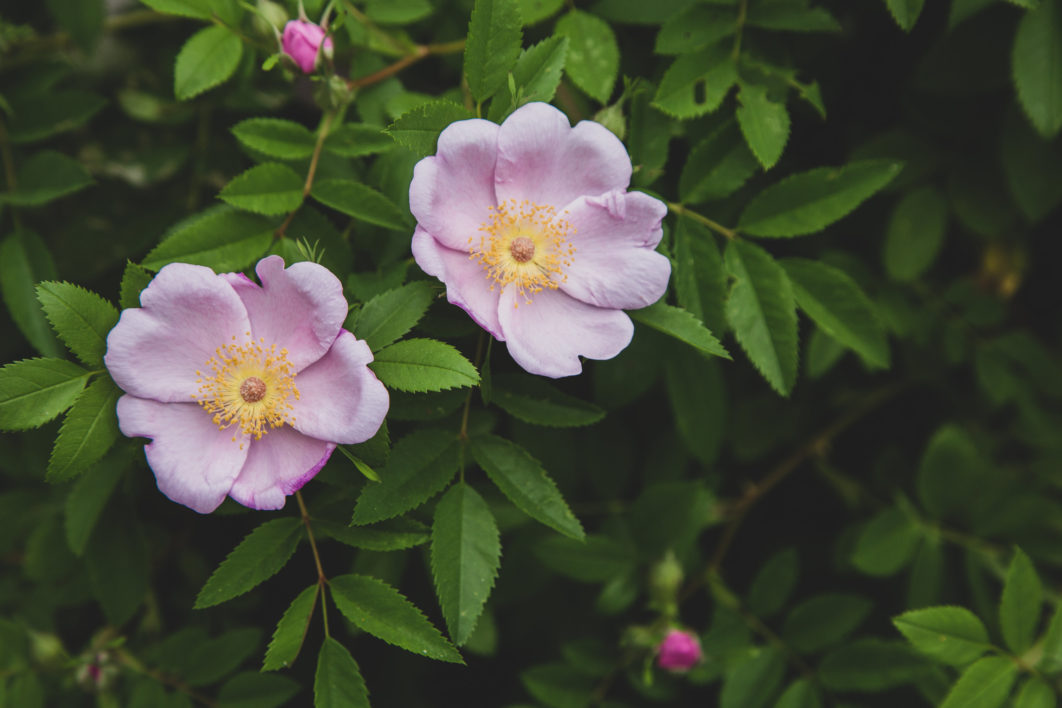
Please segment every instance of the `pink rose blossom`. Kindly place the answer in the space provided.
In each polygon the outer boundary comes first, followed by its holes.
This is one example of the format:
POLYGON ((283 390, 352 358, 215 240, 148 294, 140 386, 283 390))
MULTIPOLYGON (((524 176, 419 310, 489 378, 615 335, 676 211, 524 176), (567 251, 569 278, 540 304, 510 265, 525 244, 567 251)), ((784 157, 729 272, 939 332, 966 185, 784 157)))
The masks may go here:
POLYGON ((324 47, 321 53, 330 58, 333 50, 333 41, 327 37, 324 29, 318 25, 302 20, 291 20, 285 25, 282 37, 282 48, 285 54, 292 58, 304 73, 309 74, 313 72, 317 64, 319 50, 323 39, 324 47))
POLYGON ((478 119, 454 122, 439 135, 437 154, 417 163, 410 189, 410 208, 417 221, 411 249, 420 268, 446 283, 448 301, 459 306, 499 341, 505 341, 512 358, 529 372, 555 378, 581 373, 580 356, 596 359, 613 358, 631 342, 634 324, 623 310, 647 307, 664 294, 670 274, 669 259, 654 250, 662 235, 661 222, 667 211, 666 204, 642 192, 626 192, 633 168, 621 141, 600 124, 584 120, 573 128, 563 113, 546 103, 532 103, 515 110, 501 125, 478 119))
POLYGON ((180 263, 164 266, 140 296, 141 307, 126 309, 108 336, 105 363, 115 381, 126 393, 116 405, 120 429, 127 436, 152 438, 144 450, 162 493, 202 514, 212 512, 227 496, 254 509, 277 509, 321 469, 337 445, 362 442, 376 434, 389 407, 388 392, 366 365, 374 359, 367 345, 342 328, 348 309, 339 280, 322 265, 302 261, 285 269, 282 257, 268 256, 255 267, 261 286, 240 273, 217 274, 205 267, 180 263))
POLYGON ((700 662, 702 657, 702 652, 699 640, 694 634, 680 629, 671 629, 664 638, 657 650, 657 663, 661 668, 678 673, 686 672, 700 662))

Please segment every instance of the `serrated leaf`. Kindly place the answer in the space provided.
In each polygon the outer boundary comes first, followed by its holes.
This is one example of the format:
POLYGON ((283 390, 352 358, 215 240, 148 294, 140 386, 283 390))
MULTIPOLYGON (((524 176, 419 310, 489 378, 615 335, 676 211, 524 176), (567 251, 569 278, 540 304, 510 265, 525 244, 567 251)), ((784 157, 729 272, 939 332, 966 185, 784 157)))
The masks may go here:
POLYGON ((967 668, 952 687, 944 701, 940 704, 940 708, 997 708, 1003 705, 1009 695, 1018 672, 1018 665, 1009 657, 990 656, 979 660, 967 668))
POLYGON ((980 657, 991 647, 987 631, 980 619, 966 608, 954 606, 936 606, 908 611, 892 619, 893 623, 915 648, 941 662, 956 666, 966 665, 980 657))
POLYGON ((1039 7, 1024 14, 1015 35, 1012 58, 1013 77, 1020 105, 1031 122, 1042 136, 1049 139, 1055 136, 1062 127, 1062 8, 1057 0, 1043 0, 1039 7))
POLYGON ((404 335, 421 320, 434 298, 434 291, 427 281, 415 281, 398 288, 387 291, 376 296, 364 305, 355 323, 353 332, 357 338, 367 342, 371 350, 375 352, 391 344, 404 335))
POLYGON ((947 226, 948 213, 947 202, 936 188, 929 186, 906 194, 893 210, 886 233, 883 255, 883 261, 886 271, 892 279, 905 282, 918 278, 933 264, 942 246, 947 226))
POLYGON ((1000 626, 1006 646, 1014 653, 1020 655, 1032 645, 1042 610, 1043 594, 1042 584, 1030 559, 1020 548, 1016 548, 1005 579, 999 607, 1000 626))
POLYGON ((679 193, 683 203, 695 204, 725 198, 741 187, 756 171, 759 165, 756 158, 749 149, 735 121, 729 121, 693 147, 680 174, 679 193))
POLYGON ((415 338, 397 342, 377 352, 370 367, 386 386, 408 392, 428 392, 476 385, 479 381, 479 375, 474 366, 451 345, 436 340, 415 338))
POLYGON ((262 671, 273 671, 290 667, 297 657, 304 641, 318 596, 318 585, 314 584, 300 592, 285 611, 276 627, 263 661, 262 671))
POLYGON ((405 231, 408 225, 405 216, 389 198, 380 192, 362 183, 353 180, 333 178, 315 181, 310 194, 320 202, 356 219, 387 228, 405 231))
POLYGON ((210 576, 196 598, 194 608, 201 609, 217 605, 244 594, 281 570, 293 554, 300 538, 301 519, 292 517, 274 519, 261 524, 242 540, 210 576))
POLYGON ((326 637, 319 653, 314 682, 314 708, 370 708, 368 691, 358 665, 346 648, 332 637, 326 637))
POLYGON ((79 127, 88 121, 106 105, 107 101, 97 94, 80 90, 52 90, 26 98, 18 103, 8 131, 11 142, 16 144, 33 142, 79 127))
POLYGON ((349 574, 330 579, 329 586, 335 603, 345 617, 362 630, 386 642, 416 654, 442 661, 464 664, 462 657, 449 641, 431 624, 421 611, 394 588, 378 579, 363 575, 349 574))
POLYGON ((476 492, 466 484, 459 482, 451 487, 436 505, 432 529, 431 564, 436 590, 449 633, 455 645, 460 646, 466 643, 477 623, 495 581, 500 563, 501 549, 497 526, 490 508, 476 492))
POLYGON ((837 593, 829 593, 811 597, 796 605, 788 615, 782 629, 781 635, 785 641, 799 652, 808 653, 816 652, 840 641, 858 627, 866 618, 873 606, 870 600, 857 595, 837 593))
POLYGON ((80 190, 93 184, 93 179, 79 162, 61 153, 51 150, 47 150, 36 153, 20 165, 17 174, 17 188, 8 192, 0 192, 0 204, 8 203, 14 206, 39 206, 80 190))
POLYGON ((242 43, 239 36, 224 27, 215 25, 200 30, 185 42, 176 58, 174 78, 174 93, 178 100, 187 100, 222 83, 232 76, 239 64, 242 53, 242 43))
POLYGON ((738 79, 737 67, 729 48, 716 45, 697 53, 679 56, 663 75, 652 104, 667 114, 680 119, 688 119, 698 117, 717 109, 738 79))
POLYGON ((209 0, 139 0, 144 4, 161 13, 178 15, 197 19, 210 20, 212 13, 209 0))
POLYGON ((238 140, 246 146, 271 157, 283 159, 300 159, 309 157, 313 152, 316 140, 314 134, 303 126, 292 121, 274 118, 249 118, 238 123, 232 128, 232 132, 238 140))
POLYGON ((525 450, 514 443, 494 435, 484 435, 471 438, 469 446, 476 461, 503 493, 519 508, 533 518, 570 537, 580 540, 586 537, 581 525, 540 463, 525 450))
POLYGON ((983 487, 988 480, 996 476, 995 471, 984 464, 982 455, 966 432, 953 424, 946 424, 934 433, 927 446, 919 466, 917 486, 920 501, 929 513, 936 517, 949 517, 966 510, 984 494, 983 487))
POLYGON ((299 684, 286 676, 273 675, 247 671, 238 674, 225 682, 218 691, 217 708, 277 708, 287 703, 299 690, 299 684))
POLYGON ((615 35, 608 23, 593 15, 573 8, 557 21, 554 31, 555 36, 566 36, 569 40, 568 56, 565 65, 565 72, 575 85, 592 98, 603 104, 607 103, 613 91, 619 68, 619 50, 615 35))
POLYGON ((476 0, 471 14, 464 56, 463 71, 473 98, 477 102, 482 102, 491 96, 505 83, 507 75, 520 54, 522 39, 520 8, 516 0, 476 0))
POLYGON ((241 271, 262 256, 269 248, 273 235, 273 224, 262 217, 239 211, 227 206, 218 206, 209 209, 179 223, 169 230, 160 244, 147 254, 141 265, 154 271, 172 262, 181 262, 207 266, 218 272, 230 272, 241 271))
POLYGON ((656 37, 654 52, 659 54, 672 55, 686 54, 703 49, 720 40, 733 34, 737 27, 737 15, 736 8, 726 8, 708 7, 699 3, 695 3, 672 17, 662 25, 656 37))
POLYGON ((1013 702, 1013 708, 1055 708, 1057 704, 1056 694, 1052 687, 1043 680, 1036 677, 1030 677, 1026 681, 1013 702))
POLYGON ((84 388, 91 373, 74 364, 62 359, 38 358, 11 363, 0 368, 0 430, 23 430, 37 427, 51 420, 71 406, 84 388))
POLYGON ((548 17, 558 11, 563 5, 563 0, 520 0, 521 16, 526 25, 532 25, 548 17))
POLYGON ((674 234, 674 270, 673 281, 678 304, 704 323, 708 330, 722 334, 726 330, 725 305, 728 289, 728 277, 723 264, 723 260, 712 236, 706 228, 687 219, 679 219, 674 234))
POLYGON ((592 424, 604 418, 605 411, 597 406, 566 394, 541 379, 518 375, 497 375, 493 383, 492 402, 516 418, 532 424, 550 427, 578 427, 592 424))
POLYGON ((889 366, 889 350, 884 327, 873 304, 858 285, 845 272, 822 263, 806 259, 786 259, 781 262, 792 284, 797 304, 824 332, 838 342, 856 352, 870 365, 884 368, 889 366))
POLYGON ((112 304, 97 294, 70 283, 47 281, 37 285, 37 296, 48 319, 61 341, 87 366, 101 366, 107 346, 106 339, 108 334, 118 321, 119 312, 112 304))
MULTIPOLYGON (((568 52, 569 40, 566 36, 555 36, 546 39, 522 51, 511 72, 522 104, 537 101, 548 102, 552 100, 560 83, 568 52)), ((503 86, 495 95, 491 103, 489 115, 491 121, 502 122, 515 107, 508 98, 508 88, 503 86)))
POLYGON ((104 507, 115 489, 125 470, 121 462, 123 458, 116 459, 113 453, 100 464, 95 465, 77 479, 65 500, 65 526, 68 545, 73 553, 79 556, 83 554, 88 541, 104 507))
POLYGON ((316 531, 352 547, 375 551, 385 551, 402 550, 427 543, 430 539, 429 528, 419 522, 408 519, 395 519, 368 527, 352 527, 332 522, 314 520, 314 527, 316 531))
POLYGON ((790 237, 814 233, 841 219, 890 182, 902 168, 901 163, 885 160, 867 160, 848 164, 840 168, 824 167, 793 175, 766 189, 750 201, 740 217, 738 229, 753 236, 772 237, 790 237))
POLYGON ((451 122, 473 118, 466 108, 449 101, 433 101, 420 106, 404 114, 388 127, 387 132, 396 142, 410 150, 419 158, 435 154, 438 136, 451 122))
POLYGON ((232 206, 248 211, 266 215, 274 215, 283 214, 297 209, 303 199, 304 179, 288 166, 277 163, 262 163, 251 168, 232 179, 217 196, 232 206))
POLYGON ((734 280, 726 306, 727 319, 738 341, 756 368, 779 394, 788 396, 796 380, 798 356, 797 325, 794 296, 790 282, 781 266, 762 249, 746 241, 737 240, 728 242, 724 257, 727 270, 734 280))
POLYGON ((140 307, 139 295, 149 284, 155 274, 144 267, 127 260, 120 285, 119 307, 123 309, 140 307))
POLYGON ((395 143, 392 137, 377 126, 358 123, 346 123, 327 135, 324 145, 324 149, 340 156, 350 158, 385 152, 393 148, 395 143))
POLYGON ((705 354, 730 359, 730 355, 711 332, 694 316, 681 308, 659 301, 653 305, 642 309, 629 311, 629 315, 637 322, 648 326, 683 342, 705 354))
POLYGON ((736 116, 742 133, 751 150, 765 170, 774 166, 780 158, 789 137, 790 121, 784 101, 780 102, 769 99, 767 87, 760 84, 742 83, 738 98, 741 105, 736 109, 736 116))
POLYGON ((36 298, 36 282, 57 278, 57 274, 51 255, 44 243, 38 235, 26 229, 19 229, 0 241, 0 291, 11 318, 32 346, 42 355, 48 357, 60 357, 63 352, 36 298))
POLYGON ((798 4, 779 3, 755 4, 749 8, 746 20, 746 26, 775 31, 810 32, 839 32, 842 28, 839 22, 823 7, 802 7, 798 4))
POLYGON ((381 483, 366 486, 360 495, 353 514, 352 524, 364 525, 391 518, 417 507, 445 487, 457 472, 458 461, 455 435, 451 433, 435 429, 422 429, 414 432, 400 440, 393 448, 387 466, 380 471, 381 483))
POLYGON ((877 576, 887 576, 896 573, 908 563, 916 550, 920 539, 919 529, 904 510, 897 507, 892 507, 877 514, 868 522, 858 537, 852 558, 854 566, 866 574, 877 576))
POLYGON ((918 18, 922 10, 924 0, 885 0, 885 3, 890 13, 902 30, 908 32, 912 29, 918 18))
POLYGON ((100 459, 117 439, 119 432, 115 408, 122 391, 115 386, 109 377, 103 376, 94 381, 78 395, 63 421, 49 460, 47 478, 50 483, 70 479, 100 459))

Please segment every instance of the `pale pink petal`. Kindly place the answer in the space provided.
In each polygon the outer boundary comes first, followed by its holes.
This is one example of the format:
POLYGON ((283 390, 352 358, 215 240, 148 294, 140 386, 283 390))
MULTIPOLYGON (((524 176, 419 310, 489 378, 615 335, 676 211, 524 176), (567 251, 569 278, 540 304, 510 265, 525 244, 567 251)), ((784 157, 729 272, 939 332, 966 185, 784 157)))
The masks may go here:
POLYGON ((415 260, 424 272, 441 280, 447 287, 447 300, 463 309, 482 327, 500 341, 505 340, 498 317, 499 288, 496 284, 492 291, 491 284, 482 265, 469 257, 468 252, 452 250, 439 243, 433 236, 418 226, 413 236, 412 249, 415 260))
POLYGON ((668 258, 654 250, 662 235, 661 221, 668 211, 664 203, 643 193, 614 191, 598 197, 583 197, 570 204, 562 215, 576 230, 571 240, 576 249, 571 265, 566 269, 567 279, 560 287, 570 295, 589 304, 614 309, 638 309, 654 303, 665 293, 671 268, 668 258))
POLYGON ((579 356, 595 359, 608 359, 614 357, 628 345, 633 335, 633 323, 622 310, 599 308, 579 301, 558 290, 544 290, 534 294, 532 303, 528 304, 511 288, 506 288, 500 299, 499 316, 509 352, 515 361, 528 372, 554 378, 579 374, 582 368, 579 356))
POLYGON ((202 368, 219 347, 250 328, 246 308, 229 284, 209 269, 201 266, 177 263, 164 266, 140 296, 142 308, 124 309, 117 325, 109 333, 104 361, 113 379, 125 391, 138 397, 165 402, 189 402, 198 390, 196 370, 202 368))
POLYGON ((335 448, 335 444, 306 436, 286 425, 269 431, 260 439, 252 440, 246 462, 232 486, 229 495, 236 501, 248 507, 261 510, 276 510, 284 506, 286 496, 295 493, 322 468, 335 448))
POLYGON ((285 269, 283 258, 274 255, 262 259, 255 268, 263 286, 231 276, 227 280, 243 300, 250 318, 250 330, 255 340, 264 339, 266 346, 275 344, 278 350, 287 348, 287 358, 297 373, 324 355, 335 340, 347 315, 348 308, 339 279, 324 267, 312 262, 299 262, 285 269))
POLYGON ((497 138, 499 126, 489 121, 474 119, 452 123, 439 136, 436 155, 422 159, 416 166, 410 188, 410 209, 420 226, 449 248, 468 251, 470 238, 479 243, 479 229, 489 218, 488 208, 497 205, 494 189, 494 170, 497 153, 497 138))
POLYGON ((620 140, 601 124, 584 120, 571 129, 568 119, 561 111, 545 103, 530 103, 514 111, 500 128, 498 135, 498 158, 495 170, 495 191, 500 202, 528 200, 538 205, 551 205, 558 209, 584 195, 599 195, 615 189, 623 190, 628 186, 632 171, 630 158, 620 140))
POLYGON ((118 400, 117 409, 120 429, 125 436, 151 438, 152 442, 144 446, 147 460, 156 478, 159 490, 170 499, 201 513, 210 513, 223 501, 248 457, 248 438, 235 427, 221 431, 205 411, 196 403, 164 403, 125 395, 118 400))
POLYGON ((296 376, 295 383, 300 395, 293 403, 293 427, 298 431, 315 438, 343 444, 361 443, 376 434, 389 408, 388 392, 366 365, 374 359, 368 345, 344 329, 327 354, 296 376))

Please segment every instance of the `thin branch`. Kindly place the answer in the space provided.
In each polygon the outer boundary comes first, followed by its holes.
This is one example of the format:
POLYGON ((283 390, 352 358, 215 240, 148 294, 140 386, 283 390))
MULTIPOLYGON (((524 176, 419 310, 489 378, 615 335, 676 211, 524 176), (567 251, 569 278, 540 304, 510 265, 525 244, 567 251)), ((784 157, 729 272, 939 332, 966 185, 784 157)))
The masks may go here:
MULTIPOLYGON (((324 116, 318 131, 317 140, 311 158, 303 190, 303 198, 307 197, 311 192, 320 155, 325 141, 335 116, 334 112, 329 111, 324 116)), ((284 237, 286 231, 301 206, 300 202, 287 216, 282 224, 274 231, 274 239, 278 240, 284 237)))
POLYGON ((734 240, 740 237, 738 233, 734 230, 728 228, 696 212, 689 209, 681 204, 673 202, 668 202, 667 205, 670 211, 674 214, 688 218, 703 225, 730 240, 734 240))
POLYGON ((314 535, 312 529, 311 519, 305 503, 300 491, 296 491, 296 498, 300 509, 302 520, 306 528, 308 538, 311 548, 318 576, 317 581, 318 589, 321 594, 321 602, 323 626, 326 637, 330 636, 327 612, 327 603, 324 596, 324 587, 328 581, 323 569, 314 535))

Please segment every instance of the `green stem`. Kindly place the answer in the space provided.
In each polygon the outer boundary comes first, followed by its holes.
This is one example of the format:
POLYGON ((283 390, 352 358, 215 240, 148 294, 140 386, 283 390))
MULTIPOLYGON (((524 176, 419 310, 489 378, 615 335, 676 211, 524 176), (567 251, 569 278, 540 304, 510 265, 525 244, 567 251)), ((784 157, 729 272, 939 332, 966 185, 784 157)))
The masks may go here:
POLYGON ((689 209, 681 204, 673 202, 667 202, 667 206, 672 213, 684 217, 701 224, 730 240, 734 240, 739 238, 739 234, 734 230, 727 228, 716 222, 700 214, 689 209))
POLYGON ((733 61, 737 62, 740 57, 742 37, 747 15, 747 0, 741 0, 737 18, 735 25, 735 39, 732 54, 733 61))
POLYGON ((321 596, 322 617, 325 636, 330 636, 327 612, 327 603, 324 596, 324 588, 328 581, 323 569, 312 528, 311 519, 306 505, 300 491, 296 491, 296 497, 303 523, 306 528, 307 534, 318 575, 317 580, 318 590, 321 596))
MULTIPOLYGON (((324 116, 318 130, 317 140, 311 158, 303 190, 303 198, 307 197, 311 192, 319 159, 324 143, 336 114, 330 110, 324 116)), ((282 239, 286 231, 301 206, 301 203, 289 213, 282 224, 274 231, 274 240, 282 239)))

